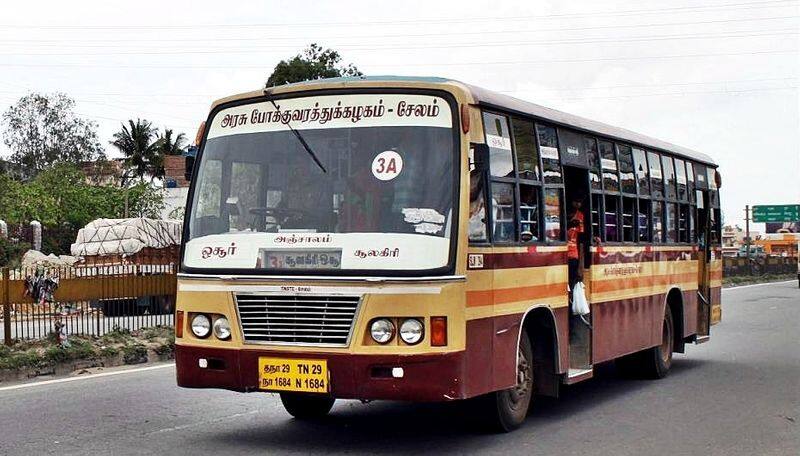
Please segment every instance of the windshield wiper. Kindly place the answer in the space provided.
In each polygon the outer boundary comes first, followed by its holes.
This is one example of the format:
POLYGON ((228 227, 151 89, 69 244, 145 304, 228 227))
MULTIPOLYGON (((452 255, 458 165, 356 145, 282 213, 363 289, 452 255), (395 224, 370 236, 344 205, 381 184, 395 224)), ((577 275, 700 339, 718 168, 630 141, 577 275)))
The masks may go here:
MULTIPOLYGON (((287 121, 286 125, 293 133, 305 150, 310 156, 313 160, 324 173, 328 173, 326 169, 318 158, 317 156, 305 140, 299 131, 295 130, 287 121)), ((276 110, 280 110, 280 109, 272 98, 270 93, 265 89, 264 94, 270 103, 274 106, 276 110)))

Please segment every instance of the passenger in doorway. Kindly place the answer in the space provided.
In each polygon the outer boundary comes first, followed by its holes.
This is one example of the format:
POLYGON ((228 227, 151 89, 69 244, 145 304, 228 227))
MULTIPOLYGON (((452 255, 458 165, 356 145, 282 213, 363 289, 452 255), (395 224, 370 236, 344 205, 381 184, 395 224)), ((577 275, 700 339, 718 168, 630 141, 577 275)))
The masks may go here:
POLYGON ((571 218, 568 224, 567 235, 567 253, 568 263, 569 285, 571 291, 576 283, 583 280, 583 264, 582 260, 583 254, 582 244, 581 242, 583 229, 580 221, 576 218, 571 218))

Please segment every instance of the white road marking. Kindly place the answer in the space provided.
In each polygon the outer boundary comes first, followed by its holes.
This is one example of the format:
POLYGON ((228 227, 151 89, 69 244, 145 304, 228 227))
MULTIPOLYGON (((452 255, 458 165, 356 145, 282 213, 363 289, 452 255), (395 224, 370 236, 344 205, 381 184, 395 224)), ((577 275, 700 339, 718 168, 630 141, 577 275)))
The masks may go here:
POLYGON ((727 291, 747 288, 761 286, 787 283, 796 281, 793 279, 791 280, 782 281, 776 282, 769 282, 754 284, 724 288, 723 287, 722 291, 727 291))
POLYGON ((183 430, 188 428, 210 424, 241 417, 256 414, 260 412, 257 410, 251 411, 224 416, 209 420, 205 420, 201 421, 173 427, 165 428, 146 433, 145 435, 150 435, 168 432, 183 430))
POLYGON ((174 367, 175 363, 170 363, 138 368, 127 369, 115 371, 64 378, 40 381, 0 387, 0 391, 7 391, 54 384, 71 382, 96 378, 126 374, 161 369, 169 367, 174 367))

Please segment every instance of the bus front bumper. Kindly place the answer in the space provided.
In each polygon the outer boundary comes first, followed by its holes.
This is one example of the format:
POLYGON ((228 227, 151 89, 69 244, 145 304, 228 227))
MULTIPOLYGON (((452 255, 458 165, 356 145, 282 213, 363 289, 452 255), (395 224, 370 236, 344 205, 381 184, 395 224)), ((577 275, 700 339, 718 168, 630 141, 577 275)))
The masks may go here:
POLYGON ((314 359, 326 359, 330 375, 330 394, 335 398, 369 400, 376 399, 421 401, 425 402, 454 400, 465 398, 463 378, 464 354, 460 352, 441 354, 407 355, 374 355, 291 353, 283 351, 203 348, 177 345, 175 349, 177 377, 178 386, 190 388, 216 388, 244 392, 260 391, 258 387, 258 357, 276 357, 314 359), (391 375, 394 368, 402 368, 403 375, 400 379, 391 375), (205 360, 206 368, 200 367, 201 359, 205 360))

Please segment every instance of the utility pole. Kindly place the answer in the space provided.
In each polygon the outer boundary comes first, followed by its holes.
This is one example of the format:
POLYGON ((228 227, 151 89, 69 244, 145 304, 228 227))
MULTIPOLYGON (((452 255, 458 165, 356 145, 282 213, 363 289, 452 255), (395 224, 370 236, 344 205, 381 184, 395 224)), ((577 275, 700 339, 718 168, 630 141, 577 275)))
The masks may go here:
POLYGON ((749 226, 750 218, 750 209, 749 205, 746 205, 745 212, 745 221, 746 225, 745 232, 745 240, 747 260, 751 259, 750 258, 750 247, 751 243, 749 226))

